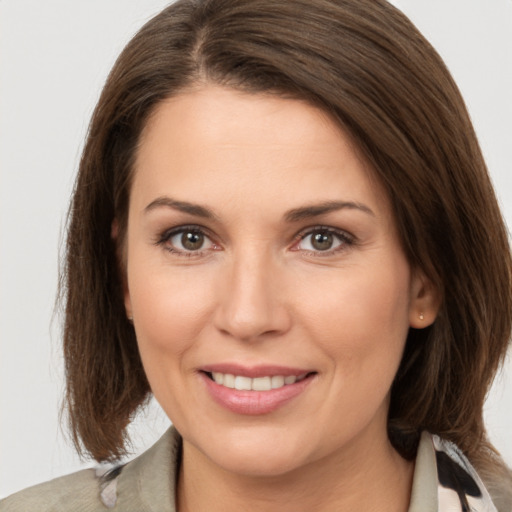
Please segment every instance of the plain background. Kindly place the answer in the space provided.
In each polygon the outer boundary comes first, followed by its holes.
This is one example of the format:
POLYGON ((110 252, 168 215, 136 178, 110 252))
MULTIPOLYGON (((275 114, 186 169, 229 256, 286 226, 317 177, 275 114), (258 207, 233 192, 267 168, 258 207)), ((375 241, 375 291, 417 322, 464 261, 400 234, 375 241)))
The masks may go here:
MULTIPOLYGON (((52 319, 58 272, 58 262, 67 205, 89 118, 109 69, 124 45, 140 26, 168 2, 161 0, 0 0, 0 292, 0 498, 29 485, 93 464, 78 460, 59 422, 59 406, 63 389, 59 318, 52 319)), ((445 59, 465 97, 484 151, 508 224, 512 226, 512 94, 512 0, 395 0, 395 4, 408 14, 445 59)), ((498 378, 486 406, 486 415, 491 438, 512 466, 512 363, 509 357, 505 370, 498 378)), ((135 454, 149 445, 167 428, 168 421, 154 403, 132 426, 135 454)))

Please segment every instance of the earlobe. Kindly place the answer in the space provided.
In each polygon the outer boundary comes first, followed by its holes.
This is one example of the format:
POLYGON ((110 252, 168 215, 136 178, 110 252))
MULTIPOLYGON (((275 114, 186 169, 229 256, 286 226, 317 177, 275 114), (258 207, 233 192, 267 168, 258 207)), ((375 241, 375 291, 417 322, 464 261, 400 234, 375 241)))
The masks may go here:
POLYGON ((127 319, 131 322, 133 322, 133 315, 132 311, 131 302, 129 291, 125 288, 124 295, 124 302, 127 319))
POLYGON ((114 218, 111 224, 111 238, 117 245, 119 230, 119 224, 117 218, 114 218))
POLYGON ((437 316, 439 309, 441 300, 440 293, 436 286, 420 271, 416 271, 413 275, 411 285, 411 300, 409 314, 409 322, 411 327, 418 329, 424 328, 433 324, 437 316))
POLYGON ((133 319, 131 301, 127 282, 126 269, 126 259, 123 252, 124 250, 119 239, 119 222, 115 217, 111 225, 111 237, 115 244, 116 248, 116 256, 123 293, 125 309, 127 318, 131 323, 133 319))

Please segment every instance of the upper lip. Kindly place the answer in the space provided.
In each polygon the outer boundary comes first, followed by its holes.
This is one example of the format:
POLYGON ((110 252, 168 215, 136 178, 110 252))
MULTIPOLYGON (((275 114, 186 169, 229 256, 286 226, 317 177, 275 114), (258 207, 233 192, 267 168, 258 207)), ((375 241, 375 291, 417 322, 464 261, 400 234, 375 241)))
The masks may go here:
POLYGON ((216 372, 225 374, 229 374, 253 378, 268 376, 299 376, 313 372, 311 369, 297 368, 275 365, 267 365, 245 366, 234 363, 220 363, 218 364, 213 364, 200 367, 199 370, 203 372, 210 373, 216 372))

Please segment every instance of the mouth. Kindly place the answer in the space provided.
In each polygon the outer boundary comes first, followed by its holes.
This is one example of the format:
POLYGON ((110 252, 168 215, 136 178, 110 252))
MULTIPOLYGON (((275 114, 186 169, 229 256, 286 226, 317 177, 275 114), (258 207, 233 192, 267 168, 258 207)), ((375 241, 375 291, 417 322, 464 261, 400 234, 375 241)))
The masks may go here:
POLYGON ((296 375, 265 375, 252 378, 248 376, 231 373, 213 372, 204 371, 204 373, 210 380, 223 387, 240 391, 269 391, 279 389, 300 382, 317 373, 315 372, 307 372, 296 375))
POLYGON ((316 379, 318 372, 302 369, 279 366, 266 366, 248 367, 235 364, 217 364, 200 368, 198 373, 210 397, 219 405, 233 413, 241 415, 264 415, 277 410, 304 394, 316 379))

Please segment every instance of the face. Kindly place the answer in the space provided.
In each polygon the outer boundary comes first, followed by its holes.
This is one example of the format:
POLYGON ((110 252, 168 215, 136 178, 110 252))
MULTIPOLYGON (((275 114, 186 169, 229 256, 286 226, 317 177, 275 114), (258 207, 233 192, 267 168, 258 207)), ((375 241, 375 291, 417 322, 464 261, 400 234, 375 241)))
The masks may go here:
POLYGON ((400 245, 387 197, 349 139, 326 114, 302 101, 259 95, 251 95, 211 86, 168 99, 158 107, 142 134, 131 193, 127 237, 125 306, 134 323, 142 359, 154 395, 184 438, 184 449, 226 470, 249 475, 278 475, 327 458, 345 457, 370 440, 385 440, 389 390, 400 362, 409 326, 421 327, 433 320, 422 276, 412 272, 400 245))

